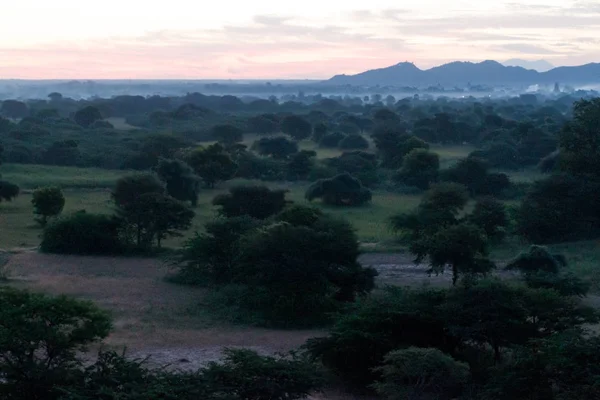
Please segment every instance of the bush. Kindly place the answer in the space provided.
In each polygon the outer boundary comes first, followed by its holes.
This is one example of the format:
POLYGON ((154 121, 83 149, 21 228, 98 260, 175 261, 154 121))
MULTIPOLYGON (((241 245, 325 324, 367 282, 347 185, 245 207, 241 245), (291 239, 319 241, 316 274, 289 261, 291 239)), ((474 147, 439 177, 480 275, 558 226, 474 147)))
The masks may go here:
POLYGON ((0 202, 3 200, 7 201, 11 201, 18 196, 20 192, 20 188, 16 185, 9 182, 0 180, 0 202))
POLYGON ((85 212, 79 212, 59 219, 54 221, 45 228, 40 246, 41 251, 49 253, 90 255, 95 254, 117 254, 123 252, 123 247, 119 237, 120 222, 113 217, 96 214, 89 214, 85 212))
POLYGON ((34 214, 39 215, 38 222, 43 226, 45 226, 49 217, 54 217, 59 215, 63 210, 65 203, 65 198, 60 188, 52 187, 48 187, 35 190, 31 202, 34 207, 34 214))
POLYGON ((340 206, 353 206, 362 205, 371 201, 372 195, 370 190, 362 186, 359 180, 353 177, 349 174, 345 173, 336 176, 330 179, 322 179, 312 184, 307 190, 305 194, 305 198, 310 201, 320 197, 325 204, 340 206))
POLYGON ((482 229, 489 238, 495 240, 502 240, 505 236, 509 221, 506 211, 505 206, 500 202, 491 197, 485 197, 478 200, 471 215, 468 218, 470 222, 482 229))
POLYGON ((271 190, 264 186, 240 186, 230 189, 229 193, 216 196, 213 200, 212 204, 219 207, 219 213, 226 217, 231 217, 248 216, 259 219, 264 219, 276 214, 282 210, 290 202, 285 199, 286 190, 271 190))
POLYGON ((362 136, 358 134, 353 134, 347 136, 340 141, 338 145, 340 149, 358 149, 363 150, 369 148, 369 142, 362 136))
POLYGON ((6 288, 0 288, 0 396, 4 399, 52 400, 60 397, 62 393, 58 388, 62 385, 69 385, 73 379, 73 373, 81 365, 77 356, 86 346, 107 336, 111 328, 110 317, 91 303, 74 300, 63 296, 54 297, 6 288))
POLYGON ((381 381, 373 385, 378 394, 389 400, 414 399, 425 399, 448 400, 456 398, 468 382, 470 374, 469 367, 466 363, 459 362, 437 349, 412 347, 405 349, 392 351, 384 357, 384 364, 376 369, 382 376, 381 381))

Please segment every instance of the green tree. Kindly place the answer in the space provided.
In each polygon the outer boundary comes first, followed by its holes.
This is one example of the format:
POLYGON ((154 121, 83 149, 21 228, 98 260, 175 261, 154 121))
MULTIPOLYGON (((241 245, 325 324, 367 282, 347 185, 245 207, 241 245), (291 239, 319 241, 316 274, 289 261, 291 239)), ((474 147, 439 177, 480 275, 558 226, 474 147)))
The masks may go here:
POLYGON ((409 186, 414 186, 423 189, 428 189, 430 184, 436 181, 439 173, 439 157, 437 154, 424 149, 415 149, 406 155, 403 160, 402 167, 395 177, 396 180, 409 186))
POLYGON ((123 220, 132 225, 137 233, 137 243, 138 247, 149 244, 155 239, 159 249, 163 239, 169 236, 181 236, 180 231, 187 230, 190 226, 195 213, 183 203, 169 196, 159 193, 146 193, 141 195, 135 202, 130 203, 119 210, 119 215, 123 220))
POLYGON ((18 186, 6 181, 0 180, 0 202, 3 200, 7 201, 11 201, 18 196, 20 192, 20 188, 18 186))
POLYGON ((265 219, 280 212, 290 201, 285 199, 287 190, 271 190, 264 186, 239 186, 230 189, 229 193, 216 196, 213 200, 212 204, 219 207, 219 213, 226 217, 237 217, 246 215, 258 219, 265 219))
POLYGON ((140 173, 142 174, 137 174, 125 176, 117 180, 115 187, 112 193, 112 197, 115 203, 119 207, 124 207, 132 203, 136 203, 143 194, 150 193, 164 193, 165 189, 164 184, 160 181, 156 175, 148 173, 140 173))
POLYGON ((292 180, 305 180, 309 175, 314 163, 313 160, 316 156, 316 152, 312 151, 302 150, 291 157, 291 158, 287 165, 288 171, 288 178, 292 180))
POLYGON ((252 147, 261 155, 270 156, 276 159, 281 160, 289 158, 292 155, 298 153, 298 147, 296 143, 289 140, 282 136, 271 138, 261 138, 254 143, 252 147))
POLYGON ((86 106, 75 113, 73 117, 76 123, 81 126, 85 128, 89 127, 95 122, 104 119, 99 109, 93 106, 86 106))
POLYGON ((206 186, 213 188, 217 182, 229 180, 234 176, 238 166, 232 159, 222 146, 218 144, 214 144, 205 148, 201 147, 192 151, 186 159, 189 164, 197 175, 202 178, 206 186))
POLYGON ((329 204, 339 206, 352 206, 361 205, 371 201, 372 195, 370 190, 362 186, 361 182, 347 173, 336 176, 330 179, 322 179, 315 182, 308 188, 305 194, 305 198, 310 201, 320 197, 325 204, 329 204))
POLYGON ((600 98, 589 100, 582 100, 575 103, 573 110, 573 120, 565 125, 560 136, 561 164, 561 169, 566 172, 576 175, 589 175, 595 177, 600 177, 600 98))
POLYGON ((495 240, 502 240, 506 233, 506 229, 509 223, 505 206, 493 197, 485 197, 478 200, 475 205, 473 212, 469 215, 468 220, 475 225, 482 229, 489 238, 495 240))
POLYGON ((409 347, 410 348, 392 351, 385 356, 383 365, 375 369, 381 374, 381 380, 373 385, 378 394, 389 400, 420 399, 454 399, 464 388, 470 379, 470 372, 468 364, 456 360, 437 349, 409 347))
POLYGON ((314 125, 313 129, 312 140, 317 143, 320 143, 321 139, 325 136, 326 136, 328 132, 328 128, 326 124, 323 122, 319 122, 314 125))
POLYGON ((284 118, 281 122, 281 131, 286 134, 290 136, 295 140, 303 140, 309 138, 312 132, 312 126, 307 120, 302 117, 295 115, 291 115, 284 118))
POLYGON ((60 188, 56 187, 48 187, 44 188, 41 188, 34 191, 31 202, 34 207, 34 213, 40 217, 36 220, 43 226, 45 226, 49 217, 54 217, 59 215, 63 210, 65 203, 65 198, 60 188))
POLYGON ((5 117, 16 119, 25 117, 29 114, 29 110, 26 104, 20 101, 14 100, 4 100, 0 109, 0 111, 5 117))
POLYGON ((217 125, 212 128, 212 136, 218 140, 221 143, 227 146, 243 141, 243 130, 235 126, 228 124, 223 125, 217 125))
POLYGON ((57 388, 72 381, 74 369, 81 367, 81 361, 78 357, 89 345, 107 336, 111 328, 111 322, 107 313, 99 309, 91 303, 70 299, 64 296, 54 297, 6 288, 0 288, 0 394, 2 398, 9 399, 51 400, 60 398, 61 393, 57 388))
POLYGON ((160 159, 158 164, 155 168, 156 173, 165 184, 167 193, 174 198, 181 201, 190 201, 193 208, 197 205, 199 190, 199 180, 190 166, 183 161, 177 160, 160 159))

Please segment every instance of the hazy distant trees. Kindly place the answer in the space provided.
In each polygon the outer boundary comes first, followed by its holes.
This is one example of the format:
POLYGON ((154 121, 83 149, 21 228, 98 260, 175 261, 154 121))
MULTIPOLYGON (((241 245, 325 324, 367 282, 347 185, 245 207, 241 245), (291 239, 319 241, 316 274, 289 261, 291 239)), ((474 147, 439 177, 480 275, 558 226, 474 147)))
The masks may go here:
POLYGON ((289 140, 283 136, 277 136, 279 137, 267 138, 262 138, 256 141, 253 145, 253 147, 259 154, 271 156, 275 159, 285 159, 298 152, 298 147, 297 143, 289 140))
POLYGON ((76 123, 85 128, 89 127, 95 122, 99 120, 104 119, 99 109, 93 106, 86 106, 75 113, 73 117, 76 123))
POLYGON ((239 142, 243 141, 243 130, 235 126, 228 124, 224 124, 222 125, 216 125, 211 129, 213 137, 226 146, 229 146, 239 142))
POLYGON ((20 101, 14 100, 4 100, 0 109, 0 112, 6 117, 15 119, 19 118, 23 118, 29 115, 29 110, 26 104, 20 101))
POLYGON ((353 177, 349 173, 344 173, 329 179, 322 179, 315 182, 306 190, 305 197, 307 200, 311 201, 317 198, 321 198, 325 204, 340 206, 355 206, 364 204, 370 201, 372 197, 371 191, 363 186, 359 180, 353 177))

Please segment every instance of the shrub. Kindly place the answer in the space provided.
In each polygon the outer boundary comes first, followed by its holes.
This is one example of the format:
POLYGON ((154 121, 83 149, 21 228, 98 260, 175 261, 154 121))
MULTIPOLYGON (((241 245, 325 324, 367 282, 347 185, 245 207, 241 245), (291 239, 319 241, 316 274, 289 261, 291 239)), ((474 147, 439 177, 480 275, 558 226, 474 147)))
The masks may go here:
POLYGON ((358 134, 353 134, 347 136, 340 141, 338 145, 340 149, 359 149, 363 150, 369 148, 369 142, 362 136, 358 134))
POLYGON ((305 198, 310 201, 316 198, 321 198, 325 204, 340 206, 353 206, 365 204, 371 200, 372 196, 371 191, 363 186, 358 180, 349 174, 345 173, 336 176, 330 179, 322 179, 312 184, 307 190, 305 194, 305 198))
POLYGON ((285 200, 286 190, 271 190, 264 186, 239 186, 230 189, 229 193, 216 196, 213 200, 212 204, 219 207, 219 213, 226 217, 236 217, 245 215, 259 219, 264 219, 276 214, 282 210, 289 201, 285 200))
POLYGON ((20 192, 20 188, 16 185, 9 182, 0 180, 0 202, 3 200, 7 201, 11 201, 18 196, 20 192))
POLYGON ((31 201, 34 208, 34 214, 39 215, 38 222, 43 226, 45 226, 49 217, 54 217, 59 215, 63 210, 65 203, 65 198, 60 188, 52 187, 48 187, 35 190, 31 201))
POLYGON ((85 212, 81 212, 63 217, 47 225, 43 233, 40 248, 43 252, 66 254, 114 254, 122 252, 123 247, 119 239, 120 222, 113 217, 96 214, 89 214, 85 212))
POLYGON ((468 382, 470 374, 469 367, 466 363, 459 362, 437 349, 411 347, 406 349, 392 351, 384 357, 384 364, 376 369, 382 376, 381 381, 373 385, 378 394, 389 400, 414 399, 454 399, 462 390, 468 382))

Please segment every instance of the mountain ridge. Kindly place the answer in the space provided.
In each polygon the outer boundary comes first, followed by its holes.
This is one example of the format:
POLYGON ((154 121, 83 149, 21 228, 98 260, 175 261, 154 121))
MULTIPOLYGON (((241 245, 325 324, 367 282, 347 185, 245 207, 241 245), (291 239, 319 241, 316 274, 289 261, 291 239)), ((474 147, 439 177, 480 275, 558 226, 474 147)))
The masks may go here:
POLYGON ((369 70, 353 75, 338 74, 324 82, 329 84, 361 86, 406 86, 443 85, 482 85, 503 86, 508 85, 525 86, 539 84, 553 84, 557 82, 564 84, 600 84, 600 63, 593 63, 572 67, 557 67, 545 72, 540 72, 518 66, 506 66, 494 60, 486 60, 478 63, 459 61, 452 62, 428 69, 422 70, 413 63, 403 62, 387 67, 369 70))

